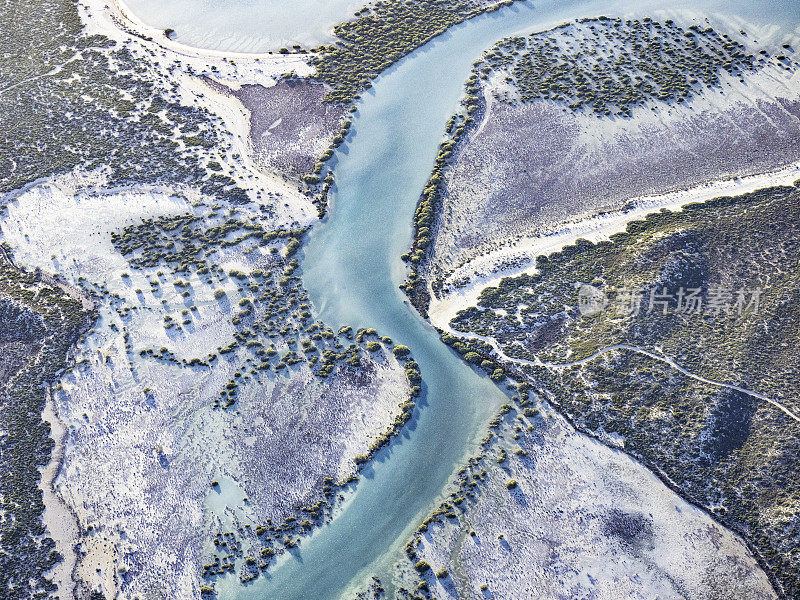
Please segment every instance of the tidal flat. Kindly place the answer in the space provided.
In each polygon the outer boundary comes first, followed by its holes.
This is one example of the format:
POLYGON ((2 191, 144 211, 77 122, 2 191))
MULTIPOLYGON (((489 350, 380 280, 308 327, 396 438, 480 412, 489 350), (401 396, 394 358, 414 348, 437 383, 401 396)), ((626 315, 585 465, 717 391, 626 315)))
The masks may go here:
POLYGON ((440 296, 444 287, 455 290, 453 273, 465 264, 504 245, 549 232, 573 220, 633 206, 632 199, 695 187, 705 183, 777 170, 800 159, 798 73, 791 53, 780 47, 762 47, 746 34, 718 32, 704 23, 681 26, 674 22, 587 19, 547 32, 507 39, 483 55, 468 85, 464 110, 451 124, 446 165, 436 186, 438 208, 434 227, 428 225, 416 238, 430 237, 433 250, 427 254, 420 272, 430 284, 433 297, 440 296), (634 40, 643 55, 628 59, 624 50, 634 40), (530 56, 547 56, 551 64, 533 67, 530 56), (615 86, 637 93, 619 97, 615 86), (679 58, 687 65, 675 67, 679 58))
MULTIPOLYGON (((735 532, 731 538, 762 582, 749 590, 717 588, 740 578, 733 571, 661 591, 667 597, 764 597, 796 595, 797 492, 788 483, 796 457, 797 406, 792 397, 798 371, 793 360, 780 354, 795 344, 785 328, 795 321, 796 299, 781 260, 794 255, 798 136, 798 78, 792 38, 761 45, 743 22, 738 30, 717 29, 697 17, 664 20, 599 17, 564 23, 552 30, 507 38, 486 51, 467 80, 462 108, 447 122, 434 169, 417 205, 413 250, 402 257, 411 267, 404 288, 417 308, 439 326, 445 342, 490 378, 531 384, 539 397, 562 412, 575 428, 629 454, 655 472, 668 487, 735 532), (709 308, 718 290, 770 289, 770 299, 757 316, 723 306, 697 319, 665 310, 661 321, 653 311, 652 296, 682 283, 696 287, 709 308), (631 315, 603 311, 589 319, 578 310, 578 288, 593 286, 612 300, 625 289, 641 289, 651 305, 631 315)), ((512 520, 526 508, 515 504, 531 474, 508 469, 504 491, 498 478, 484 488, 472 465, 460 478, 470 492, 444 505, 423 528, 409 547, 405 584, 414 587, 413 569, 424 575, 416 593, 493 594, 524 597, 545 588, 557 598, 544 576, 535 587, 492 567, 499 554, 482 549, 470 553, 469 514, 479 513, 472 531, 496 534, 502 520, 487 528, 493 512, 512 520)), ((533 561, 523 569, 540 571, 531 538, 515 547, 498 533, 510 561, 533 561)), ((609 572, 589 575, 596 593, 622 585, 624 576, 609 572)), ((498 454, 496 463, 527 456, 528 448, 513 448, 498 454)), ((526 423, 520 422, 502 441, 526 439, 526 423)), ((524 417, 539 414, 521 396, 517 406, 524 417)), ((590 593, 576 575, 574 594, 590 593)), ((581 561, 566 569, 575 575, 587 566, 581 561)), ((707 563, 697 573, 714 571, 707 563)))

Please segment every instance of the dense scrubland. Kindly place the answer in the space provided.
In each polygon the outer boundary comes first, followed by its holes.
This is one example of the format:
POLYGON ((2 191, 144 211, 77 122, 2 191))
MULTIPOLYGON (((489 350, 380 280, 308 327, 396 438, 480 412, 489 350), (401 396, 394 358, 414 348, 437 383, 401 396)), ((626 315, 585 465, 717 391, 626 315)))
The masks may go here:
POLYGON ((564 101, 571 110, 588 109, 599 115, 630 117, 632 108, 653 99, 681 103, 705 89, 721 86, 720 73, 739 76, 765 62, 765 55, 751 54, 743 44, 712 28, 693 25, 684 29, 669 19, 663 23, 647 18, 640 20, 600 19, 581 19, 577 23, 587 28, 575 31, 569 23, 548 33, 504 39, 484 55, 479 71, 483 75, 501 73, 517 93, 520 101, 525 103, 540 99, 564 101), (565 30, 566 36, 557 36, 559 30, 565 30))
POLYGON ((5 3, 2 13, 7 16, 6 34, 1 41, 0 96, 2 131, 0 135, 0 191, 9 192, 47 175, 65 173, 76 167, 87 169, 105 168, 110 170, 110 184, 151 183, 155 181, 196 185, 209 195, 224 195, 232 200, 244 200, 244 194, 230 177, 205 170, 200 160, 202 152, 223 143, 215 125, 220 122, 204 109, 181 105, 177 99, 175 83, 156 85, 168 76, 146 61, 136 60, 129 50, 102 36, 81 36, 82 27, 75 4, 64 0, 45 0, 34 4, 5 3))
POLYGON ((482 13, 512 4, 514 0, 504 0, 500 2, 489 2, 478 0, 414 0, 410 2, 395 0, 378 1, 357 11, 355 19, 336 26, 333 31, 338 39, 335 44, 318 48, 319 56, 311 60, 317 68, 316 77, 333 88, 326 96, 327 102, 350 103, 364 90, 369 88, 373 79, 403 57, 453 26, 482 13))
MULTIPOLYGON (((229 303, 223 284, 231 281, 244 296, 237 301, 231 320, 237 331, 233 341, 209 356, 178 359, 168 349, 140 351, 142 355, 189 365, 208 366, 223 355, 233 353, 239 348, 247 348, 257 363, 253 368, 260 371, 281 369, 306 361, 320 378, 329 375, 337 362, 346 360, 348 365, 359 366, 361 353, 377 351, 385 346, 401 357, 406 356, 401 347, 395 347, 390 338, 378 338, 376 330, 359 331, 355 336, 347 327, 335 333, 323 323, 313 319, 309 300, 297 271, 299 263, 295 255, 300 246, 304 230, 267 230, 255 221, 224 217, 212 211, 201 216, 190 214, 150 219, 110 235, 115 247, 136 268, 168 267, 173 274, 198 275, 205 286, 216 287, 213 298, 221 303, 229 303), (245 255, 259 247, 267 247, 272 258, 271 268, 246 272, 236 269, 225 270, 213 259, 220 249, 233 247, 245 255), (279 354, 272 340, 280 340, 288 347, 279 354), (341 339, 352 340, 347 349, 342 346, 341 339), (365 336, 374 336, 375 340, 364 342, 365 336)), ((169 315, 164 318, 164 329, 177 329, 191 324, 196 307, 190 305, 178 319, 169 315)), ((232 380, 220 394, 218 404, 224 409, 235 404, 237 381, 232 380)), ((172 284, 187 300, 193 297, 193 285, 177 278, 172 284)), ((162 284, 158 277, 150 282, 151 290, 157 290, 162 284)))

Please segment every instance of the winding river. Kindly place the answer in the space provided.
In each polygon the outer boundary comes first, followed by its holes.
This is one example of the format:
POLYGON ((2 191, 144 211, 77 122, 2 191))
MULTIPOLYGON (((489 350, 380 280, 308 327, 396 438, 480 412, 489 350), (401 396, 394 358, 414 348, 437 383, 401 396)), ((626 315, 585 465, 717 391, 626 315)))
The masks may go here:
MULTIPOLYGON (((666 16, 664 5, 680 7, 689 3, 663 1, 618 2, 549 0, 522 3, 462 24, 411 55, 385 73, 359 103, 351 140, 337 152, 335 170, 337 185, 328 219, 311 232, 302 264, 305 284, 322 319, 331 326, 373 327, 410 348, 419 364, 426 386, 414 418, 398 438, 373 461, 334 519, 306 539, 263 578, 243 588, 232 577, 218 583, 221 599, 328 600, 338 598, 373 574, 389 587, 392 567, 414 529, 441 499, 455 471, 476 448, 489 420, 505 397, 501 389, 471 370, 439 340, 437 332, 415 313, 398 287, 404 276, 404 266, 399 257, 410 245, 412 216, 419 194, 427 180, 447 118, 454 112, 473 61, 496 40, 512 34, 545 29, 579 16, 649 14, 666 16)), ((766 0, 743 2, 704 2, 705 11, 719 8, 760 24, 800 22, 800 7, 790 0, 780 4, 766 0)))

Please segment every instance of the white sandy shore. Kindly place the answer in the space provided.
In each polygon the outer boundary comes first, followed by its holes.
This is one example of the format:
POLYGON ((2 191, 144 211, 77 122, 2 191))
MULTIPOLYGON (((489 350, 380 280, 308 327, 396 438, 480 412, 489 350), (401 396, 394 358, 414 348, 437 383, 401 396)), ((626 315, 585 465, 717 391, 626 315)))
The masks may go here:
POLYGON ((676 210, 689 203, 706 201, 717 197, 742 195, 762 188, 779 185, 791 185, 800 178, 800 161, 777 171, 753 176, 730 178, 660 195, 635 198, 630 200, 631 209, 601 214, 577 221, 563 224, 544 235, 520 239, 494 251, 478 257, 455 270, 445 281, 445 287, 450 286, 440 299, 433 294, 428 314, 431 322, 437 327, 450 331, 449 323, 459 310, 475 305, 480 294, 487 287, 497 285, 503 277, 531 274, 536 271, 535 257, 556 252, 582 238, 595 242, 606 240, 614 233, 624 231, 627 223, 663 209, 676 210), (459 279, 469 281, 458 289, 451 284, 459 279))
POLYGON ((248 53, 196 48, 167 38, 163 30, 148 25, 139 19, 123 0, 79 0, 79 9, 92 12, 89 23, 82 14, 83 21, 90 27, 88 34, 100 33, 118 41, 131 33, 139 36, 153 38, 151 43, 186 57, 210 60, 225 58, 275 61, 276 63, 304 65, 311 69, 307 64, 307 59, 314 54, 248 53), (102 17, 97 20, 98 13, 102 17))

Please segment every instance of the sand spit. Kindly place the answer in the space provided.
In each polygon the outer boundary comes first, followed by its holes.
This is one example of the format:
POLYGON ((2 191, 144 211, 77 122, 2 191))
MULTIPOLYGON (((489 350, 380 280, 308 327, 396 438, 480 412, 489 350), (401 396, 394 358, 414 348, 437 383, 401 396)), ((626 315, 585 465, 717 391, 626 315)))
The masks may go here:
POLYGON ((139 19, 123 0, 80 0, 79 4, 87 13, 88 20, 84 19, 87 24, 89 35, 99 33, 114 39, 127 39, 134 36, 144 42, 148 42, 180 55, 190 58, 198 58, 204 61, 227 59, 273 59, 286 65, 295 64, 299 67, 307 61, 309 54, 285 54, 236 52, 208 49, 201 49, 186 45, 169 38, 162 29, 150 26, 139 19))

